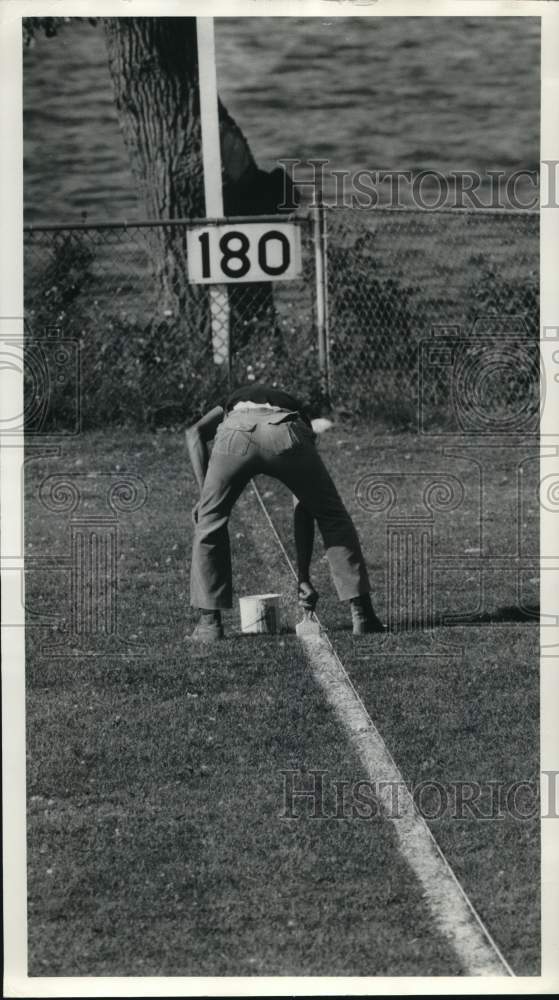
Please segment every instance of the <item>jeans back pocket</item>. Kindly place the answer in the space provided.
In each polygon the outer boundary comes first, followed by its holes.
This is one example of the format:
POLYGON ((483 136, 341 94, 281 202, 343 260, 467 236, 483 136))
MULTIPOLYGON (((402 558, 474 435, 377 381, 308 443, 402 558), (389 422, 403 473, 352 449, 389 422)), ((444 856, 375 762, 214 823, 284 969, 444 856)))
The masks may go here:
POLYGON ((246 454, 250 445, 252 438, 252 433, 257 425, 254 421, 241 418, 227 418, 219 427, 214 441, 213 452, 219 454, 242 456, 246 454))
POLYGON ((305 446, 314 445, 316 438, 314 431, 301 419, 288 423, 289 432, 293 443, 296 446, 305 446))

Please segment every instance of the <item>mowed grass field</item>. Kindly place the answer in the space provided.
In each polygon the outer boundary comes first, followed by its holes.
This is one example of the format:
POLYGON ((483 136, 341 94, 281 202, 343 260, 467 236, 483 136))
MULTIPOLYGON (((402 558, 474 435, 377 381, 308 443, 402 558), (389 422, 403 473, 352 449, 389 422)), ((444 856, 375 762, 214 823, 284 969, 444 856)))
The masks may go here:
MULTIPOLYGON (((420 887, 398 851, 389 820, 335 815, 334 781, 355 782, 365 777, 291 630, 274 637, 240 636, 238 607, 227 617, 228 639, 206 650, 191 651, 183 640, 195 620, 187 601, 192 508, 196 496, 181 433, 94 433, 64 445, 60 457, 35 457, 27 463, 26 554, 67 558, 70 550, 71 515, 45 510, 39 499, 39 485, 51 474, 78 477, 89 515, 105 513, 106 486, 130 473, 143 477, 149 496, 139 511, 118 515, 118 631, 122 643, 91 654, 93 642, 71 656, 59 653, 70 618, 69 569, 29 563, 27 657, 29 967, 30 975, 460 975, 462 968, 432 920, 420 887), (316 768, 324 772, 327 817, 313 818, 311 803, 297 799, 294 818, 285 818, 285 771, 296 772, 295 785, 309 788, 316 768), (39 612, 58 620, 58 628, 32 623, 39 612)), ((391 512, 364 510, 359 482, 375 473, 398 476, 398 516, 412 516, 427 478, 446 472, 462 483, 463 502, 434 520, 434 586, 436 619, 469 615, 469 623, 440 624, 430 633, 403 631, 384 637, 352 638, 347 609, 336 601, 320 539, 316 543, 315 582, 321 594, 319 616, 410 788, 423 781, 452 790, 455 782, 484 783, 480 807, 487 807, 489 785, 529 782, 515 803, 528 813, 539 769, 538 628, 514 608, 537 603, 537 569, 514 572, 514 553, 537 555, 537 464, 534 444, 467 450, 450 441, 447 454, 410 435, 388 436, 372 429, 333 428, 319 444, 360 531, 379 612, 386 615, 386 529, 391 512), (479 552, 487 559, 510 556, 509 570, 492 562, 480 587, 479 552)), ((517 975, 539 972, 539 829, 537 820, 511 815, 493 819, 455 818, 449 809, 430 829, 517 975)), ((282 590, 288 629, 296 619, 293 593, 287 593, 285 563, 252 492, 246 491, 231 521, 236 595, 282 590)), ((291 502, 284 488, 263 478, 258 483, 266 505, 291 553, 291 502)))

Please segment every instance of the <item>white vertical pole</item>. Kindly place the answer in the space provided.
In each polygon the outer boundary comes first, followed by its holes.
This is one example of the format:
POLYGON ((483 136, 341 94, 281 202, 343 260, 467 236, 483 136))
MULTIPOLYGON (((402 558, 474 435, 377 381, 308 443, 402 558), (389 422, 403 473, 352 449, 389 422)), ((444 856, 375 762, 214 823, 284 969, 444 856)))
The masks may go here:
MULTIPOLYGON (((210 17, 196 17, 202 144, 202 151, 206 216, 210 218, 224 216, 223 202, 216 65, 215 54, 214 19, 210 17)), ((212 340, 215 364, 230 364, 230 337, 229 304, 226 286, 212 285, 209 290, 212 340)))
POLYGON ((326 379, 325 383, 326 397, 328 404, 330 404, 331 385, 330 382, 330 328, 329 307, 328 284, 329 272, 328 249, 327 214, 321 195, 320 216, 322 236, 321 244, 323 264, 324 325, 325 356, 326 366, 326 379))

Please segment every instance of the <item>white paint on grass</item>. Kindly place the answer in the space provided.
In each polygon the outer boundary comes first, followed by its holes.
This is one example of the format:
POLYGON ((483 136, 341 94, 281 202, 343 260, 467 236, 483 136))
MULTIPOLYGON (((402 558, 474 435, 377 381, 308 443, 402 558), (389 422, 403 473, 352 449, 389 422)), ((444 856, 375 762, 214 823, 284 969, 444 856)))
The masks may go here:
MULTIPOLYGON (((402 775, 326 634, 312 635, 303 631, 297 634, 306 652, 315 678, 335 712, 361 761, 369 781, 379 789, 379 800, 385 814, 393 823, 401 853, 421 884, 425 901, 440 932, 453 948, 466 976, 515 976, 513 972, 452 870, 423 817, 417 812, 412 796, 406 786, 402 775), (397 809, 394 813, 394 788, 398 789, 397 809)), ((253 480, 253 491, 292 576, 296 580, 296 572, 256 485, 253 480)), ((260 543, 253 521, 247 520, 247 527, 258 550, 260 543)), ((285 571, 279 574, 289 591, 289 576, 285 571)))
POLYGON ((361 761, 369 780, 377 787, 382 783, 378 797, 384 812, 393 823, 401 853, 423 887, 425 900, 439 929, 455 952, 467 976, 514 976, 513 972, 472 905, 437 844, 426 822, 416 809, 412 796, 406 787, 402 776, 337 655, 325 636, 299 635, 310 662, 314 676, 339 719, 361 761), (395 811, 395 787, 398 791, 395 811))

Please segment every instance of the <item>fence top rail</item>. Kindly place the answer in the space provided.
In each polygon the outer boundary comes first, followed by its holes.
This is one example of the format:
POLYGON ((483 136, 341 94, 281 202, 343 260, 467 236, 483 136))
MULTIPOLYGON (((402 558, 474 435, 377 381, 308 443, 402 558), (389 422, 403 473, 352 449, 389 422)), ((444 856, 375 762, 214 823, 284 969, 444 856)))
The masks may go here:
MULTIPOLYGON (((218 226, 253 222, 258 223, 301 222, 308 221, 310 212, 306 211, 272 215, 249 215, 207 218, 184 218, 164 220, 112 221, 101 220, 81 223, 25 224, 23 228, 24 233, 47 232, 134 229, 150 229, 172 227, 218 226)), ((361 207, 337 206, 322 206, 326 212, 365 212, 369 215, 398 214, 408 216, 443 215, 485 217, 521 217, 539 218, 540 210, 489 208, 478 209, 471 207, 439 208, 425 209, 414 207, 377 207, 366 209, 361 207)))
POLYGON ((295 222, 306 220, 307 215, 293 212, 273 215, 249 215, 207 218, 183 218, 164 220, 132 220, 110 221, 100 220, 92 222, 44 224, 27 224, 23 226, 24 233, 41 232, 50 232, 74 230, 80 231, 106 229, 126 229, 209 226, 227 225, 252 222, 261 223, 295 222))
POLYGON ((324 206, 329 212, 363 212, 371 215, 378 214, 424 215, 487 216, 514 217, 519 216, 540 217, 540 209, 491 208, 491 207, 476 208, 472 206, 468 207, 463 206, 434 208, 420 208, 416 206, 376 206, 369 208, 361 206, 352 206, 336 205, 332 206, 324 206))

